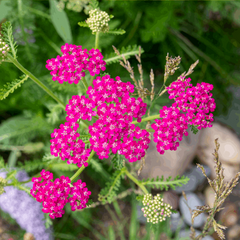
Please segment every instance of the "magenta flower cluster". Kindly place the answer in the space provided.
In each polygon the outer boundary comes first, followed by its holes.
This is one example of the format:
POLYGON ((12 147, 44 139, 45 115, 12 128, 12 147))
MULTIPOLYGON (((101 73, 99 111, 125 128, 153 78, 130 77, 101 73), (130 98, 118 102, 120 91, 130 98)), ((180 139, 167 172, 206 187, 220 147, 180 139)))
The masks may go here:
POLYGON ((87 160, 90 154, 91 150, 89 149, 85 149, 85 143, 80 139, 76 140, 80 135, 80 134, 76 132, 79 126, 76 122, 72 121, 68 121, 70 122, 64 122, 66 123, 60 125, 60 129, 55 129, 51 136, 53 139, 50 140, 51 144, 50 149, 52 155, 56 157, 58 157, 58 156, 63 160, 68 159, 67 163, 69 164, 73 163, 80 167, 83 165, 86 167, 88 166, 87 160))
POLYGON ((62 56, 58 56, 54 58, 47 60, 46 68, 52 72, 49 73, 53 76, 52 78, 53 82, 57 80, 61 85, 64 81, 71 84, 73 83, 77 84, 81 79, 81 78, 85 76, 85 72, 87 69, 92 77, 100 73, 100 70, 104 71, 105 69, 106 62, 102 60, 103 56, 98 49, 91 49, 88 53, 88 49, 82 49, 82 46, 78 46, 67 43, 61 47, 62 56))
POLYGON ((208 112, 213 112, 216 107, 215 102, 210 92, 213 88, 213 84, 203 83, 199 84, 198 82, 196 87, 192 87, 192 84, 190 84, 191 79, 189 78, 187 79, 181 78, 171 84, 171 86, 166 88, 169 94, 169 98, 175 100, 171 107, 164 106, 159 112, 162 119, 155 119, 156 123, 151 125, 155 131, 153 135, 154 137, 154 142, 157 142, 157 149, 160 154, 164 154, 165 150, 176 150, 180 143, 177 140, 181 141, 184 134, 186 137, 188 134, 187 129, 189 125, 194 125, 200 130, 201 128, 212 127, 211 123, 213 120, 213 114, 208 112))
POLYGON ((134 91, 134 86, 129 82, 125 83, 120 80, 120 77, 116 77, 116 81, 106 74, 105 76, 96 78, 93 82, 93 88, 91 85, 87 91, 89 98, 82 96, 73 96, 66 108, 67 115, 66 119, 68 122, 61 126, 60 129, 55 129, 51 136, 51 154, 55 156, 60 156, 62 160, 69 159, 67 163, 77 163, 79 167, 83 164, 87 166, 86 162, 91 150, 94 150, 100 159, 109 157, 110 151, 115 154, 118 153, 123 155, 131 162, 139 160, 143 157, 150 141, 149 134, 146 130, 142 130, 131 123, 134 116, 139 123, 142 117, 146 112, 146 104, 140 99, 131 98, 129 94, 134 91), (99 119, 89 127, 89 132, 91 136, 90 141, 90 149, 85 150, 85 144, 79 139, 80 135, 75 132, 78 126, 76 122, 80 119, 84 120, 88 119, 89 121, 98 114, 99 119), (74 129, 68 126, 74 124, 74 129), (92 110, 96 107, 96 111, 92 110))
POLYGON ((148 147, 150 141, 149 134, 146 130, 142 130, 131 123, 133 121, 133 117, 137 118, 137 122, 141 122, 141 118, 146 112, 146 103, 143 103, 141 98, 136 99, 130 96, 129 94, 134 92, 134 86, 129 82, 125 83, 120 80, 120 77, 116 77, 116 82, 108 75, 102 77, 98 77, 93 82, 93 87, 90 86, 87 93, 92 100, 93 100, 94 106, 97 106, 97 114, 100 118, 91 126, 89 126, 90 139, 91 147, 101 159, 109 157, 110 151, 115 154, 117 153, 125 156, 126 159, 130 162, 134 162, 141 159, 145 155, 145 151, 148 147), (138 142, 134 139, 140 140, 138 142))
POLYGON ((53 177, 53 174, 43 169, 41 172, 41 177, 37 178, 32 177, 33 187, 30 191, 30 193, 38 202, 42 202, 43 207, 42 210, 45 213, 49 213, 49 216, 53 219, 62 217, 65 211, 63 209, 66 203, 70 202, 72 212, 73 210, 85 208, 91 193, 85 186, 87 185, 80 180, 74 183, 72 188, 70 185, 71 180, 67 177, 63 176, 52 181, 53 177), (69 195, 74 195, 70 197, 69 195))

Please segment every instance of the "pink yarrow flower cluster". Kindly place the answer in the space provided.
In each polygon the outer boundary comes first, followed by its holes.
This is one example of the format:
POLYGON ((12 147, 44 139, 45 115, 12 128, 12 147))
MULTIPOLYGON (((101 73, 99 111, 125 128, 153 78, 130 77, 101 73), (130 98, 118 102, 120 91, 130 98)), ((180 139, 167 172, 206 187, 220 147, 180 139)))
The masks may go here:
POLYGON ((102 60, 103 56, 98 49, 91 49, 88 53, 88 49, 82 49, 82 46, 78 46, 67 43, 61 47, 62 56, 58 56, 55 58, 50 59, 46 61, 47 63, 46 68, 52 72, 49 73, 53 76, 52 79, 54 81, 58 81, 61 85, 64 81, 71 84, 73 83, 77 84, 81 79, 81 78, 85 76, 85 72, 84 71, 88 70, 91 76, 94 76, 100 73, 100 70, 104 71, 106 68, 106 62, 102 60))
POLYGON ((67 163, 69 164, 73 163, 80 167, 83 165, 86 167, 88 166, 87 160, 90 154, 91 150, 92 149, 85 149, 85 144, 81 139, 77 139, 80 135, 80 134, 76 132, 79 126, 80 125, 75 122, 71 121, 60 125, 60 129, 55 129, 51 136, 53 139, 50 140, 51 144, 50 149, 52 155, 56 157, 60 157, 63 161, 67 158, 68 159, 67 163))
POLYGON ((170 108, 165 106, 159 111, 161 119, 155 119, 156 123, 151 125, 155 132, 153 135, 154 137, 154 141, 157 142, 157 149, 160 154, 164 154, 165 150, 176 150, 180 143, 177 140, 181 141, 184 134, 186 137, 188 134, 187 129, 189 125, 193 125, 200 129, 213 126, 210 124, 213 120, 213 114, 208 112, 212 112, 215 110, 216 106, 214 99, 211 98, 213 94, 209 92, 213 89, 213 84, 203 83, 199 84, 198 82, 196 87, 194 87, 190 83, 191 79, 189 78, 187 79, 181 78, 171 84, 171 86, 166 88, 168 91, 170 99, 174 99, 175 101, 170 108))
MULTIPOLYGON (((68 140, 69 134, 72 130, 69 128, 68 132, 63 130, 64 126, 60 129, 55 129, 52 135, 51 146, 51 153, 55 156, 60 156, 62 160, 70 157, 69 163, 74 163, 79 162, 79 166, 84 163, 91 150, 94 150, 100 159, 108 158, 111 150, 114 154, 118 153, 123 155, 131 162, 139 160, 145 155, 145 151, 148 147, 149 141, 149 134, 146 130, 142 130, 131 123, 134 116, 139 123, 142 117, 146 112, 146 105, 141 98, 136 99, 130 97, 130 93, 134 92, 134 87, 130 82, 126 83, 122 82, 119 77, 116 77, 116 81, 108 75, 101 77, 97 77, 93 82, 93 88, 91 85, 87 91, 89 98, 82 96, 73 96, 66 108, 67 118, 68 124, 75 124, 80 119, 91 121, 92 117, 98 115, 99 119, 91 126, 89 126, 89 132, 91 136, 90 141, 90 149, 85 150, 88 153, 82 157, 83 153, 76 161, 76 154, 70 155, 70 152, 76 148, 76 142, 74 142, 79 135, 78 133, 72 133, 72 139, 68 140), (96 112, 92 110, 96 108, 96 112), (139 139, 138 143, 135 139, 139 139)), ((78 142, 83 147, 78 150, 80 155, 84 151, 84 143, 79 139, 78 142)), ((78 123, 75 129, 77 129, 78 123)))
POLYGON ((125 158, 132 162, 139 160, 145 155, 145 151, 148 147, 149 141, 149 134, 146 130, 142 130, 131 123, 134 116, 139 123, 142 117, 146 112, 146 105, 141 98, 136 99, 130 97, 130 93, 134 92, 134 86, 129 82, 125 83, 120 80, 120 77, 116 77, 116 82, 108 75, 96 78, 93 83, 93 87, 90 86, 87 92, 89 96, 94 102, 97 107, 97 114, 100 118, 91 126, 89 126, 89 132, 92 137, 90 139, 91 147, 98 155, 100 159, 108 158, 111 150, 114 154, 118 153, 125 156, 125 158), (134 140, 134 138, 140 140, 138 141, 134 140))
POLYGON ((74 183, 72 188, 70 185, 71 180, 68 177, 62 176, 58 178, 53 181, 53 174, 43 169, 41 172, 41 177, 37 178, 32 177, 33 187, 30 191, 30 193, 38 202, 42 202, 43 207, 42 210, 45 213, 49 213, 49 215, 52 219, 56 218, 60 218, 65 212, 63 209, 66 203, 70 202, 72 212, 73 210, 85 208, 91 193, 85 186, 87 185, 80 180, 74 183), (73 196, 68 197, 72 194, 73 196))

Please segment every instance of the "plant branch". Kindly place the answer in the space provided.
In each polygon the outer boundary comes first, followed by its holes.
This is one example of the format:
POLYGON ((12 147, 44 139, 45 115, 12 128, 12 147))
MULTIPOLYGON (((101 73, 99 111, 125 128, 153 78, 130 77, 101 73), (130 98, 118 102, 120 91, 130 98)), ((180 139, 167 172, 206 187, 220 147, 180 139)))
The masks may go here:
POLYGON ((14 65, 24 73, 30 77, 28 78, 30 78, 46 92, 55 100, 65 108, 66 107, 65 105, 53 92, 46 86, 37 78, 30 72, 26 69, 15 59, 9 54, 8 57, 14 65))

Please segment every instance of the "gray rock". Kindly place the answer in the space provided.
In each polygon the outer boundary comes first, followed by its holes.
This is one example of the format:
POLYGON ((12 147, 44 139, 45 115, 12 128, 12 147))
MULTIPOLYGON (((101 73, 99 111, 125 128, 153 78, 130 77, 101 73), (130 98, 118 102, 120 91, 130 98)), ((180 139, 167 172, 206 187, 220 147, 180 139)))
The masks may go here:
POLYGON ((170 227, 173 232, 175 232, 178 228, 182 229, 186 227, 186 225, 182 218, 181 217, 179 212, 177 213, 173 213, 171 216, 171 220, 170 227))
MULTIPOLYGON (((190 235, 191 231, 189 230, 185 231, 187 230, 182 230, 179 232, 178 239, 179 240, 185 240, 183 239, 189 240, 190 235)), ((213 240, 215 239, 210 236, 204 236, 206 237, 202 238, 202 240, 213 240)), ((197 237, 199 234, 201 234, 201 232, 197 230, 195 230, 196 234, 197 237)))
MULTIPOLYGON (((191 226, 191 215, 188 206, 193 210, 197 210, 196 207, 197 206, 203 206, 203 204, 196 194, 192 193, 186 193, 188 207, 186 204, 186 201, 183 196, 180 197, 179 206, 185 222, 190 226, 191 226)), ((195 228, 201 227, 204 223, 206 219, 206 215, 202 214, 199 214, 194 220, 194 222, 193 227, 197 227, 195 228)))
MULTIPOLYGON (((181 193, 182 191, 187 192, 191 192, 195 191, 198 185, 202 184, 205 179, 205 177, 200 169, 196 167, 198 166, 194 167, 189 171, 183 174, 185 176, 189 178, 189 180, 187 184, 180 187, 176 187, 175 191, 178 193, 181 193)), ((208 177, 210 176, 211 172, 210 168, 207 165, 203 165, 204 168, 208 177)))

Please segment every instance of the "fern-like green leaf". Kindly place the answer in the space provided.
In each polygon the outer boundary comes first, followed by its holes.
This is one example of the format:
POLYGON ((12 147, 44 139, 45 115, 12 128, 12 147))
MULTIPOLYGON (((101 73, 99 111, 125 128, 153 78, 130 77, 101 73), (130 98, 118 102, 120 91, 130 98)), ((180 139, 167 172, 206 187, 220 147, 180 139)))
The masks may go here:
POLYGON ((53 163, 59 160, 59 157, 56 157, 52 155, 49 153, 50 154, 45 154, 43 157, 42 161, 43 161, 48 165, 53 163))
POLYGON ((12 82, 7 82, 9 83, 5 84, 3 89, 0 89, 0 100, 2 100, 6 98, 9 94, 14 92, 14 90, 15 90, 19 87, 28 79, 28 76, 26 75, 22 75, 19 80, 18 78, 17 80, 12 82))
POLYGON ((121 178, 125 170, 125 168, 121 169, 123 170, 118 170, 115 172, 113 174, 110 178, 106 185, 107 186, 103 189, 101 191, 99 194, 98 200, 102 202, 104 204, 107 202, 111 203, 116 195, 118 194, 116 193, 120 187, 121 182, 121 178))
POLYGON ((119 170, 121 170, 123 167, 123 163, 125 159, 123 155, 116 154, 111 161, 112 161, 113 165, 113 168, 119 170))
POLYGON ((91 0, 89 4, 92 8, 93 9, 94 9, 98 8, 99 2, 96 0, 91 0))
POLYGON ((59 116, 63 113, 65 109, 64 108, 61 104, 57 103, 58 104, 54 103, 49 103, 45 104, 46 106, 50 111, 51 112, 46 114, 47 118, 47 121, 50 123, 55 124, 58 120, 59 122, 59 116))
POLYGON ((49 165, 49 169, 50 168, 55 171, 73 171, 79 169, 79 167, 75 164, 69 164, 61 160, 59 160, 63 162, 61 162, 53 163, 49 165))
POLYGON ((99 160, 92 158, 90 162, 90 166, 95 170, 93 171, 100 173, 102 177, 103 176, 106 180, 109 180, 110 176, 106 170, 104 169, 102 165, 99 161, 99 160))
MULTIPOLYGON (((128 59, 132 56, 138 54, 139 52, 139 47, 136 45, 132 46, 124 47, 118 52, 122 55, 124 55, 125 58, 128 59)), ((105 56, 107 57, 104 58, 104 62, 105 61, 107 65, 118 62, 118 61, 122 59, 122 57, 115 54, 117 53, 113 52, 110 54, 105 56)), ((145 52, 144 51, 141 47, 141 53, 145 52)))
POLYGON ((2 24, 1 27, 2 28, 1 32, 4 42, 9 45, 10 49, 10 51, 8 52, 12 53, 13 56, 16 60, 17 56, 17 43, 15 42, 13 37, 12 26, 10 22, 6 22, 2 24))
POLYGON ((24 163, 18 162, 18 168, 23 169, 27 172, 35 171, 36 170, 40 170, 44 168, 44 166, 45 168, 47 164, 41 160, 34 160, 32 161, 25 161, 24 163))
POLYGON ((52 127, 48 124, 44 118, 39 116, 30 116, 26 117, 22 116, 17 116, 9 119, 3 122, 0 126, 0 142, 1 142, 6 145, 8 144, 11 145, 23 145, 31 141, 34 137, 38 136, 42 136, 46 134, 47 133, 48 135, 51 130, 52 132, 52 127))
POLYGON ((83 22, 78 22, 78 25, 81 27, 89 27, 87 23, 82 21, 83 22))
POLYGON ((104 32, 107 34, 120 35, 122 35, 126 33, 126 31, 122 29, 115 29, 111 30, 107 31, 109 32, 104 32))
POLYGON ((169 188, 169 187, 175 190, 176 186, 181 186, 187 184, 189 180, 189 178, 184 176, 180 177, 178 174, 173 180, 171 180, 171 176, 166 179, 166 181, 164 181, 164 177, 162 177, 160 179, 158 175, 156 179, 152 178, 151 180, 147 179, 147 180, 144 179, 140 181, 143 185, 147 185, 153 188, 161 188, 159 189, 164 190, 165 188, 166 192, 169 188))

